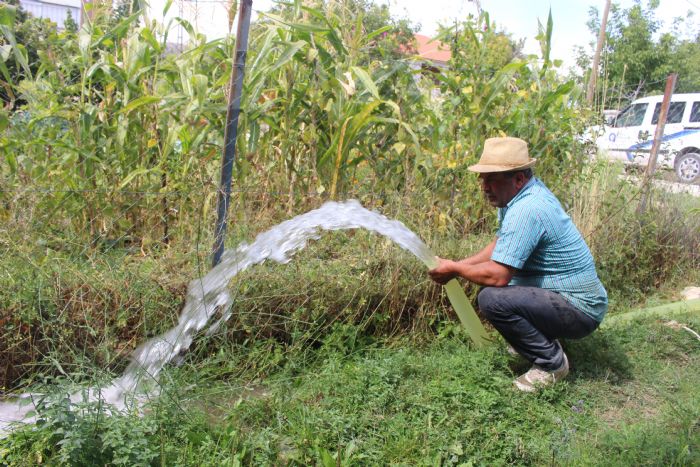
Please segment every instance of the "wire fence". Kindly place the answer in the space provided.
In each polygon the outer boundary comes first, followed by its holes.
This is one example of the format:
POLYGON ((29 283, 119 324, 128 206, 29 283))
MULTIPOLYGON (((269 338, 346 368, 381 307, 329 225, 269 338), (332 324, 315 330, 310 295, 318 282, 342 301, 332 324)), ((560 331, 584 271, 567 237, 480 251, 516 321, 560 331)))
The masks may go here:
MULTIPOLYGON (((0 180, 0 212, 7 224, 7 229, 26 238, 30 234, 44 237, 46 241, 54 238, 72 245, 82 245, 81 254, 98 247, 129 247, 159 244, 169 245, 180 242, 190 245, 195 239, 200 247, 212 238, 218 189, 212 181, 207 181, 179 190, 144 190, 109 188, 98 189, 47 187, 44 183, 27 183, 20 188, 19 180, 0 180)), ((330 199, 328 191, 322 190, 285 189, 279 190, 261 189, 254 186, 238 186, 234 183, 229 211, 231 224, 255 222, 260 216, 280 221, 288 217, 319 206, 330 199)), ((380 188, 364 186, 356 179, 353 185, 337 195, 336 199, 358 199, 370 208, 384 206, 387 215, 400 215, 402 211, 411 212, 426 210, 429 219, 437 213, 453 213, 464 200, 459 185, 447 194, 434 192, 430 186, 396 189, 389 186, 380 188), (390 200, 395 204, 385 206, 390 200)), ((482 224, 484 219, 459 220, 455 215, 455 221, 470 224, 482 224)), ((81 186, 92 185, 99 175, 81 181, 81 186)), ((450 178, 449 183, 460 185, 462 181, 450 178)), ((468 192, 473 193, 475 185, 468 192)), ((446 222, 443 214, 441 222, 446 222)))
MULTIPOLYGON (((56 186, 9 178, 0 179, 0 323, 3 329, 0 338, 0 386, 8 389, 41 373, 69 373, 89 362, 93 367, 120 371, 134 346, 175 324, 190 281, 207 275, 215 231, 217 188, 212 182, 196 183, 182 189, 170 190, 103 188, 93 189, 56 186)), ((240 342, 270 338, 278 342, 316 345, 339 324, 360 323, 372 332, 388 333, 434 325, 451 314, 438 289, 429 282, 420 263, 402 254, 397 247, 366 234, 333 234, 301 253, 301 259, 286 267, 262 266, 231 286, 236 299, 235 319, 223 330, 224 341, 240 342)), ((649 280, 638 271, 673 269, 675 264, 697 263, 697 232, 700 225, 697 205, 691 195, 663 201, 670 194, 663 190, 654 193, 655 204, 663 206, 664 216, 653 218, 655 232, 652 236, 630 227, 628 214, 639 199, 639 178, 591 177, 559 190, 561 199, 591 246, 610 285, 615 281, 633 283, 649 280), (628 271, 632 259, 640 270, 628 271)), ((454 183, 453 190, 417 185, 402 189, 357 182, 338 195, 339 199, 358 199, 363 205, 403 222, 440 255, 455 258, 477 251, 496 230, 494 210, 477 201, 478 185, 475 179, 445 177, 445 183, 454 183)), ((253 183, 235 184, 232 192, 226 248, 232 248, 292 216, 320 206, 329 199, 328 193, 311 190, 265 190, 253 183)))
MULTIPOLYGON (((182 190, 167 192, 108 189, 56 189, 28 186, 9 189, 9 181, 5 179, 0 194, 0 250, 3 254, 0 263, 0 321, 3 330, 0 339, 0 388, 12 389, 19 381, 44 373, 71 374, 85 366, 120 371, 134 346, 174 325, 186 296, 187 283, 208 274, 214 234, 216 190, 182 190)), ((364 236, 357 248, 345 242, 322 242, 303 258, 317 269, 317 256, 329 258, 334 265, 325 267, 329 275, 310 274, 305 267, 262 269, 259 276, 249 276, 245 286, 232 284, 232 292, 236 297, 236 318, 223 333, 234 340, 269 338, 298 343, 319 341, 337 322, 363 322, 394 309, 396 316, 387 329, 413 325, 425 293, 434 293, 406 282, 421 265, 404 257, 403 264, 392 259, 400 250, 364 236), (341 259, 342 251, 330 254, 328 248, 348 248, 348 258, 341 259), (398 289, 405 286, 409 289, 399 294, 398 289), (359 274, 365 279, 357 284, 359 274)), ((233 191, 227 249, 254 236, 290 216, 320 206, 328 196, 319 192, 293 193, 240 188, 233 191), (302 200, 289 213, 290 195, 302 200)), ((360 198, 367 207, 381 207, 391 217, 416 218, 412 208, 378 192, 347 191, 343 198, 360 198)), ((438 201, 428 190, 422 190, 428 215, 438 201)))
MULTIPOLYGON (((129 254, 148 254, 151 249, 174 248, 184 251, 193 247, 203 255, 209 250, 213 241, 218 190, 211 184, 197 189, 191 188, 169 191, 117 189, 73 189, 26 185, 12 188, 9 180, 4 180, 0 189, 0 212, 4 225, 4 240, 0 238, 0 244, 8 248, 26 249, 30 245, 70 252, 75 255, 102 254, 112 250, 124 251, 129 254)), ((418 216, 426 224, 415 226, 422 234, 430 237, 438 231, 464 235, 480 232, 495 219, 492 212, 482 211, 481 217, 469 219, 459 216, 465 206, 474 202, 466 198, 459 187, 470 182, 456 180, 456 191, 433 192, 430 187, 417 188, 402 195, 394 190, 369 190, 360 186, 346 190, 339 198, 358 199, 370 208, 380 208, 386 215, 413 220, 418 216)), ((303 192, 284 190, 273 191, 234 186, 229 211, 233 232, 226 244, 248 238, 258 230, 320 205, 329 199, 327 193, 312 190, 303 192)), ((605 198, 615 203, 615 196, 609 192, 588 193, 582 202, 576 187, 572 186, 568 197, 575 202, 568 207, 574 211, 578 205, 600 206, 605 198)), ((662 179, 667 175, 661 174, 655 182, 659 194, 677 192, 692 197, 698 195, 698 185, 685 185, 662 179)), ((628 175, 622 178, 629 187, 631 200, 638 199, 643 178, 628 175)), ((591 236, 599 226, 586 222, 580 228, 591 236)), ((612 215, 626 208, 625 203, 617 202, 620 206, 612 215)), ((467 195, 475 195, 471 189, 467 195)))

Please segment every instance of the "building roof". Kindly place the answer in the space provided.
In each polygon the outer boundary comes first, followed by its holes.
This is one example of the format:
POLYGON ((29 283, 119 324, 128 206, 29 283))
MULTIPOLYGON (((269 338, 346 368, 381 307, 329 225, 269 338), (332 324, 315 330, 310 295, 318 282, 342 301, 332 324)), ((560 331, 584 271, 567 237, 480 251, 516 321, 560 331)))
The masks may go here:
POLYGON ((33 0, 38 3, 57 5, 70 7, 77 8, 81 8, 81 0, 33 0))
POLYGON ((431 38, 427 36, 419 34, 414 35, 417 45, 417 55, 421 58, 428 60, 437 64, 445 65, 451 57, 451 53, 449 45, 431 38))

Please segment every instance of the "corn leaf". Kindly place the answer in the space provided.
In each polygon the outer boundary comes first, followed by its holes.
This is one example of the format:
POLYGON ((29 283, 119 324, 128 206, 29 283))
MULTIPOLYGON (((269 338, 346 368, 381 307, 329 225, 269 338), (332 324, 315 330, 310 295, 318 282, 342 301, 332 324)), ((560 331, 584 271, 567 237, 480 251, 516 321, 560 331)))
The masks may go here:
POLYGON ((125 107, 118 112, 121 114, 127 114, 140 107, 147 105, 153 104, 159 102, 162 98, 155 96, 142 96, 133 100, 125 107))
POLYGON ((305 41, 295 41, 297 42, 287 43, 285 49, 275 63, 270 67, 269 71, 273 71, 279 68, 284 65, 291 60, 296 53, 307 44, 305 41))
POLYGON ((379 99, 379 92, 377 86, 367 72, 363 69, 355 66, 350 68, 358 78, 365 88, 375 99, 379 99))
POLYGON ((142 168, 138 168, 127 175, 119 186, 120 190, 124 188, 132 182, 136 177, 150 173, 154 169, 142 168))
POLYGON ((5 3, 0 3, 0 25, 6 26, 11 28, 13 27, 16 15, 16 7, 12 5, 5 3))
POLYGON ((369 40, 368 41, 379 35, 392 29, 392 26, 388 25, 387 25, 372 32, 368 34, 367 33, 366 40, 369 40))

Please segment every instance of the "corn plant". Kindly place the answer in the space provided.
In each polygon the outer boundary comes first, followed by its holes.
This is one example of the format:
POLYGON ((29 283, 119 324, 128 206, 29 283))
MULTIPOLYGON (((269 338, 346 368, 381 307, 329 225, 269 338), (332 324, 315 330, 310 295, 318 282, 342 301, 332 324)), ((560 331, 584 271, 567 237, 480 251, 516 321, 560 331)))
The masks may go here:
MULTIPOLYGON (((401 58, 380 53, 384 36, 396 33, 386 26, 368 31, 364 14, 351 0, 339 2, 293 2, 263 16, 252 29, 244 84, 235 177, 239 198, 254 197, 257 206, 270 207, 281 194, 288 213, 311 200, 375 193, 382 199, 395 192, 404 192, 416 203, 431 203, 431 214, 466 229, 479 226, 491 213, 480 200, 476 184, 467 177, 466 167, 477 159, 484 138, 508 133, 528 140, 543 177, 573 173, 581 155, 574 136, 586 118, 571 104, 578 91, 574 84, 559 78, 549 57, 552 21, 541 32, 542 58, 522 57, 507 35, 497 32, 487 16, 462 22, 440 34, 453 50, 448 67, 426 77, 411 64, 410 53, 401 58), (436 82, 440 95, 432 96, 430 82, 436 82)), ((18 83, 3 82, 23 104, 17 112, 0 115, 0 128, 5 128, 0 143, 7 163, 2 175, 20 194, 22 185, 51 193, 37 198, 34 222, 46 222, 55 231, 72 232, 91 248, 105 241, 143 247, 192 236, 200 219, 207 220, 217 187, 226 104, 234 39, 207 41, 184 20, 174 19, 188 33, 189 46, 180 53, 167 53, 168 25, 149 22, 139 9, 120 20, 100 15, 40 53, 38 72, 27 75, 18 83)), ((22 60, 21 45, 14 46, 7 12, 1 30, 5 38, 2 62, 22 60)), ((22 215, 9 200, 5 212, 22 215)))
POLYGON ((21 113, 28 118, 16 126, 12 144, 6 148, 17 178, 28 178, 35 187, 68 189, 67 194, 43 200, 77 216, 71 219, 78 231, 89 231, 91 238, 131 238, 143 241, 154 235, 152 226, 161 225, 161 237, 167 241, 169 224, 174 213, 188 210, 193 178, 202 189, 214 191, 210 166, 199 162, 202 157, 212 157, 220 145, 220 135, 216 132, 225 103, 221 85, 227 78, 230 43, 223 41, 206 42, 186 25, 192 33, 191 48, 178 56, 165 54, 167 36, 162 25, 138 25, 142 13, 138 12, 113 25, 103 16, 84 26, 72 40, 73 61, 45 61, 35 79, 22 81, 17 87, 26 103, 21 113), (167 195, 170 191, 179 193, 180 206, 171 206, 167 195), (159 209, 152 199, 163 202, 159 209), (208 92, 212 86, 220 92, 208 92))
POLYGON ((372 151, 370 142, 385 139, 396 133, 397 126, 410 133, 410 127, 403 121, 399 107, 395 102, 380 95, 379 86, 389 76, 375 63, 364 64, 367 49, 375 38, 385 30, 363 31, 361 15, 353 19, 352 27, 348 28, 334 8, 323 10, 302 6, 298 1, 294 7, 277 15, 268 14, 253 44, 256 56, 251 65, 247 82, 245 100, 248 112, 241 122, 246 129, 248 159, 242 162, 264 169, 262 185, 269 190, 288 190, 290 207, 295 199, 293 193, 326 192, 333 198, 351 181, 353 172, 359 165, 371 160, 372 151))

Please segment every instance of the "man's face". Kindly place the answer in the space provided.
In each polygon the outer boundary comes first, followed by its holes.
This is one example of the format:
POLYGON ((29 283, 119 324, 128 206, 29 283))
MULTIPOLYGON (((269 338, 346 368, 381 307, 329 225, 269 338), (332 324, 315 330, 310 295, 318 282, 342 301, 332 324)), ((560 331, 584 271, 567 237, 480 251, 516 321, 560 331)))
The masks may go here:
POLYGON ((508 174, 501 172, 499 173, 485 173, 479 174, 480 185, 488 201, 492 206, 501 208, 506 206, 520 190, 525 184, 528 181, 522 173, 508 174))

